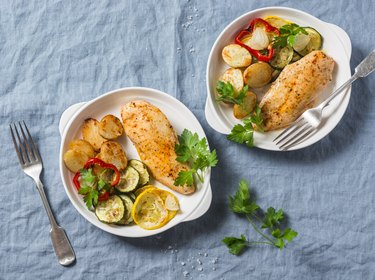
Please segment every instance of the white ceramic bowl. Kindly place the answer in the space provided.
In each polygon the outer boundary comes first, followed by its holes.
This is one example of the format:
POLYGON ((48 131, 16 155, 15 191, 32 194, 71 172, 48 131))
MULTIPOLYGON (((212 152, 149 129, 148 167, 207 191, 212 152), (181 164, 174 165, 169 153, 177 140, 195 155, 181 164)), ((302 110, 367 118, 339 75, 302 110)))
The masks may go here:
MULTIPOLYGON (((96 217, 94 213, 88 210, 81 197, 77 192, 72 182, 74 174, 65 167, 63 160, 63 155, 70 141, 74 139, 81 138, 81 127, 84 120, 90 117, 100 119, 107 114, 111 114, 120 117, 120 107, 132 100, 141 99, 147 101, 156 106, 166 115, 175 129, 177 134, 181 134, 183 129, 187 128, 193 132, 197 132, 200 137, 206 137, 202 127, 191 111, 178 100, 160 91, 148 88, 135 87, 133 88, 124 88, 109 92, 91 101, 73 105, 66 110, 61 116, 59 128, 62 137, 60 149, 60 171, 65 190, 71 202, 81 215, 91 223, 96 226, 106 231, 116 235, 128 237, 142 237, 157 234, 166 230, 182 222, 190 221, 199 217, 207 211, 211 203, 212 197, 210 182, 210 170, 207 171, 204 178, 204 184, 198 184, 197 190, 194 194, 187 196, 174 192, 180 203, 180 212, 166 225, 159 229, 153 230, 145 230, 136 225, 128 226, 120 226, 101 223, 96 217)), ((131 142, 127 137, 122 137, 118 140, 123 146, 129 159, 135 158, 139 158, 137 151, 131 142)), ((173 191, 156 181, 152 183, 160 188, 173 192, 173 191)))
MULTIPOLYGON (((351 47, 351 43, 349 37, 342 29, 337 26, 320 20, 307 13, 294 9, 282 7, 268 7, 249 12, 236 19, 226 27, 218 37, 211 50, 208 60, 206 77, 207 87, 207 96, 205 112, 206 118, 210 126, 217 131, 223 134, 229 134, 233 126, 242 122, 234 118, 231 107, 217 103, 215 99, 216 94, 215 85, 217 81, 224 71, 229 67, 223 60, 221 54, 223 48, 227 45, 234 42, 235 37, 239 31, 248 27, 251 20, 258 17, 262 18, 266 16, 274 15, 296 23, 302 26, 311 26, 320 32, 323 38, 323 50, 336 61, 333 78, 322 97, 317 103, 324 99, 336 88, 345 82, 351 75, 350 65, 351 47)), ((300 149, 308 146, 318 141, 324 137, 338 124, 346 110, 350 97, 350 88, 343 93, 331 102, 329 106, 325 109, 323 114, 324 122, 316 133, 305 141, 293 147, 290 150, 300 149)), ((272 141, 281 131, 281 130, 264 133, 255 133, 254 138, 254 143, 256 147, 269 150, 280 151, 272 141)))

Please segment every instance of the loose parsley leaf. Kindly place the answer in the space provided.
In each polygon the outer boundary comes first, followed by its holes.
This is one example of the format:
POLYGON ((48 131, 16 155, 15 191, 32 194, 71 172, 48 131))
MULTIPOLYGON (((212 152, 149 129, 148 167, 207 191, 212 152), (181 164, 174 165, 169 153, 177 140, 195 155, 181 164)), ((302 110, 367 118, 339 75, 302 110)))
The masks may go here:
POLYGON ((274 226, 278 225, 283 218, 283 210, 281 209, 276 212, 274 208, 273 207, 269 207, 266 212, 264 217, 263 222, 262 228, 274 228, 274 226))
POLYGON ((232 211, 236 213, 253 214, 259 207, 255 202, 251 202, 250 200, 250 196, 248 187, 248 183, 244 180, 241 180, 239 184, 239 188, 234 196, 229 196, 229 201, 230 199, 229 205, 232 211))
POLYGON ((86 206, 91 210, 92 206, 96 206, 98 201, 98 197, 99 195, 97 189, 97 178, 93 172, 92 168, 88 168, 90 169, 80 169, 81 185, 78 193, 84 196, 83 199, 86 204, 86 206))
POLYGON ((103 189, 108 191, 110 187, 110 184, 107 182, 102 179, 104 178, 99 178, 98 183, 98 190, 102 190, 103 189))
POLYGON ((245 236, 241 234, 241 238, 231 237, 226 237, 221 241, 229 248, 229 252, 232 254, 237 255, 241 253, 244 248, 248 246, 248 242, 245 236))
POLYGON ((290 228, 289 228, 285 229, 285 230, 283 234, 283 238, 287 240, 289 242, 291 242, 298 234, 298 233, 290 228))
POLYGON ((276 48, 282 48, 287 46, 288 45, 291 47, 293 47, 296 37, 299 33, 303 34, 308 35, 307 31, 302 27, 294 23, 290 24, 288 24, 281 27, 280 30, 280 35, 274 38, 273 42, 273 46, 276 48))
POLYGON ((275 246, 279 248, 281 250, 284 246, 285 248, 285 242, 284 240, 291 242, 298 234, 298 233, 290 228, 284 229, 286 230, 282 233, 280 229, 279 228, 271 232, 272 236, 276 238, 276 241, 275 246))
POLYGON ((242 104, 246 94, 248 90, 248 85, 242 88, 242 89, 236 96, 236 92, 232 84, 229 82, 218 81, 216 85, 216 89, 219 95, 219 96, 216 100, 240 105, 242 104))
POLYGON ((93 205, 97 205, 98 201, 98 191, 95 189, 91 189, 83 198, 85 203, 89 210, 90 209, 91 209, 93 205))
POLYGON ((248 147, 253 147, 254 145, 254 138, 253 140, 254 128, 255 128, 260 131, 263 132, 263 125, 262 127, 263 120, 261 114, 261 110, 259 106, 256 106, 255 110, 254 111, 251 116, 248 117, 243 120, 243 125, 239 124, 235 125, 232 129, 230 134, 228 136, 227 134, 227 139, 238 143, 241 144, 245 143, 248 147))
POLYGON ((212 152, 209 150, 206 138, 199 139, 198 133, 193 133, 185 128, 182 133, 179 137, 179 143, 175 147, 175 151, 177 155, 176 160, 183 163, 190 163, 191 169, 187 171, 180 171, 174 183, 176 186, 181 185, 194 185, 194 176, 195 174, 202 183, 203 181, 203 177, 202 173, 204 172, 206 168, 216 166, 218 162, 216 151, 214 149, 212 152))
POLYGON ((299 234, 290 228, 286 228, 283 232, 280 228, 280 223, 282 222, 284 213, 282 209, 276 211, 273 207, 269 207, 264 215, 263 219, 259 218, 257 211, 259 207, 255 202, 250 200, 250 196, 248 188, 248 184, 245 180, 241 180, 237 191, 234 196, 229 196, 229 206, 233 212, 245 214, 250 224, 257 233, 264 239, 263 241, 259 240, 253 241, 247 240, 245 236, 241 234, 241 238, 231 237, 225 237, 222 241, 229 249, 230 253, 237 255, 246 247, 250 246, 250 244, 264 244, 273 246, 282 250, 288 242, 290 243, 299 234), (267 234, 267 232, 262 232, 260 228, 272 229, 271 235, 267 234), (261 228, 257 226, 257 222, 263 222, 261 228))
POLYGON ((238 143, 241 144, 245 143, 248 147, 253 147, 253 130, 252 126, 251 128, 245 125, 237 124, 232 129, 230 134, 228 136, 227 134, 227 139, 238 143))
POLYGON ((193 169, 191 169, 187 171, 180 171, 177 178, 176 179, 174 183, 176 186, 180 185, 182 186, 186 184, 187 186, 193 185, 194 181, 194 176, 193 176, 196 171, 193 169))
POLYGON ((244 124, 247 125, 251 125, 254 129, 254 127, 261 132, 264 132, 263 127, 263 119, 261 113, 261 108, 258 106, 256 106, 254 111, 252 115, 247 119, 244 120, 244 124))
POLYGON ((83 182, 83 183, 87 184, 91 184, 95 183, 96 179, 96 177, 93 173, 92 167, 88 169, 81 169, 80 171, 80 175, 83 182))

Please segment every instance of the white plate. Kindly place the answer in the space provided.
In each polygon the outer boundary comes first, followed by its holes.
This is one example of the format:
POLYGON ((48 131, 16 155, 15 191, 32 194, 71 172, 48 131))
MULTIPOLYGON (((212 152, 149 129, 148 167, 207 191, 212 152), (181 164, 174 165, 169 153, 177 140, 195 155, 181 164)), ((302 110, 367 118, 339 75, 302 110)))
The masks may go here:
MULTIPOLYGON (((197 218, 204 214, 208 209, 211 203, 212 195, 210 184, 210 170, 207 171, 204 178, 204 184, 199 184, 195 193, 191 195, 187 196, 177 193, 164 186, 158 182, 153 183, 158 187, 173 192, 177 197, 180 203, 181 211, 166 225, 159 229, 153 230, 145 230, 136 225, 130 226, 118 226, 101 223, 96 217, 94 213, 88 210, 81 197, 77 192, 72 182, 74 174, 65 167, 63 160, 63 155, 70 141, 77 138, 81 138, 81 128, 83 121, 87 118, 92 117, 100 120, 105 114, 111 114, 120 117, 120 107, 130 101, 140 99, 147 101, 156 106, 165 114, 173 126, 177 134, 181 134, 183 129, 187 128, 193 132, 197 132, 200 137, 206 137, 202 127, 191 111, 179 101, 165 93, 153 89, 147 88, 133 87, 135 88, 125 88, 109 92, 89 102, 76 104, 70 107, 62 114, 59 127, 62 138, 60 149, 60 171, 65 190, 70 200, 74 206, 82 216, 94 225, 106 231, 120 236, 131 237, 142 237, 157 234, 166 230, 182 222, 192 220, 197 218)), ((137 151, 130 140, 126 137, 121 137, 121 139, 115 140, 122 144, 126 152, 129 159, 135 158, 139 158, 137 151)))
MULTIPOLYGON (((334 59, 336 63, 333 75, 333 79, 318 102, 319 103, 329 95, 336 88, 345 82, 351 75, 350 65, 351 47, 351 43, 349 37, 342 29, 335 25, 324 22, 304 12, 295 9, 280 7, 269 7, 252 11, 241 16, 228 25, 216 40, 211 50, 208 61, 206 77, 207 85, 207 97, 205 113, 208 122, 212 128, 221 133, 225 134, 229 134, 233 126, 242 122, 234 118, 231 107, 216 103, 215 97, 215 84, 224 71, 229 67, 223 60, 221 54, 222 49, 227 45, 234 42, 235 37, 239 31, 248 27, 251 20, 258 17, 262 18, 266 16, 275 15, 303 26, 311 26, 320 32, 323 38, 323 50, 334 59)), ((347 88, 346 92, 334 99, 324 111, 323 115, 324 121, 317 132, 311 137, 290 149, 293 150, 304 148, 318 141, 327 135, 338 124, 346 110, 350 97, 351 88, 347 88)), ((254 142, 255 146, 262 149, 280 151, 272 141, 281 131, 281 130, 264 133, 255 133, 254 138, 254 142)))

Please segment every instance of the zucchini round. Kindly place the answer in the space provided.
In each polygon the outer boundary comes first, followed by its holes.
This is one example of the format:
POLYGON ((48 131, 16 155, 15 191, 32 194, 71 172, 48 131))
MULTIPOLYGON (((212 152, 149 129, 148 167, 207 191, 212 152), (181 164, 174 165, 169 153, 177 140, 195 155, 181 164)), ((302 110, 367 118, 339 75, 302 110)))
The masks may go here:
POLYGON ((132 191, 137 187, 139 182, 140 176, 136 169, 130 166, 129 165, 126 169, 121 172, 120 182, 114 187, 121 193, 126 193, 132 191))
POLYGON ((293 57, 293 48, 289 47, 291 46, 287 46, 285 47, 280 49, 276 49, 274 55, 270 61, 271 62, 269 62, 272 67, 278 69, 282 69, 290 63, 293 57))
POLYGON ((133 220, 131 213, 132 212, 133 202, 129 196, 125 195, 119 195, 120 197, 123 201, 125 208, 125 212, 123 217, 117 224, 121 225, 125 225, 129 224, 134 221, 133 220))
POLYGON ((313 28, 309 27, 304 27, 305 30, 310 38, 310 40, 306 47, 302 50, 298 52, 300 55, 304 56, 311 52, 316 50, 320 50, 322 48, 323 40, 321 35, 318 31, 313 28))
POLYGON ((303 57, 295 51, 294 50, 293 56, 291 62, 292 63, 296 62, 297 61, 303 57))
POLYGON ((282 71, 278 69, 274 69, 272 73, 272 77, 271 82, 275 81, 278 77, 281 72, 282 71))
POLYGON ((139 185, 142 186, 148 183, 150 179, 150 176, 146 166, 144 163, 138 160, 134 159, 132 159, 131 161, 130 159, 129 165, 138 171, 140 177, 139 181, 139 185))
POLYGON ((120 221, 124 216, 125 210, 124 202, 123 201, 120 197, 116 195, 113 195, 108 198, 108 200, 103 201, 99 201, 95 209, 95 213, 97 217, 101 222, 108 223, 116 223, 120 221))

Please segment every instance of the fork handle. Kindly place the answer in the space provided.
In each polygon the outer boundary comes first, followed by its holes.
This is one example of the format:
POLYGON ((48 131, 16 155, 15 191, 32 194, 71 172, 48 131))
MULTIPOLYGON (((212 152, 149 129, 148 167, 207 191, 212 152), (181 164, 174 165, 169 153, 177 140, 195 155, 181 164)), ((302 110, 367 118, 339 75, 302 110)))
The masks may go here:
POLYGON ((326 100, 322 102, 319 106, 322 109, 329 105, 330 101, 331 101, 337 96, 347 87, 353 83, 353 82, 359 78, 360 77, 356 74, 358 73, 354 73, 349 80, 348 80, 331 94, 326 100))
POLYGON ((48 200, 44 191, 44 187, 41 180, 36 181, 38 191, 40 195, 51 225, 50 235, 54 250, 60 264, 64 266, 67 266, 74 262, 75 258, 75 254, 67 236, 63 228, 58 225, 56 221, 52 211, 49 204, 48 200))

